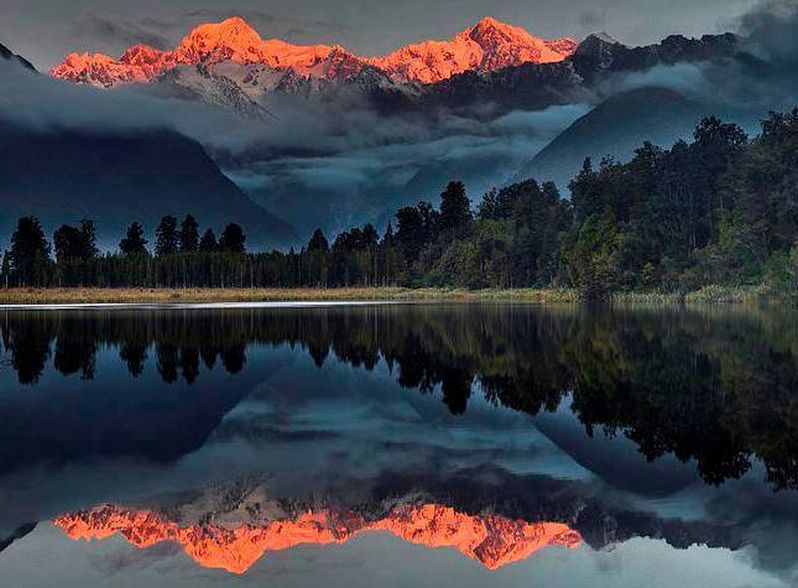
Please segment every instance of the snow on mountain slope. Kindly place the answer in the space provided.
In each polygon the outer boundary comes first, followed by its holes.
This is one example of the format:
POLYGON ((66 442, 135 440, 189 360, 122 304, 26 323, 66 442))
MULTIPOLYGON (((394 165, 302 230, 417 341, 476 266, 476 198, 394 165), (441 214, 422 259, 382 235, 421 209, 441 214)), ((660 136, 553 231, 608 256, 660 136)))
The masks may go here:
POLYGON ((428 41, 403 47, 384 57, 359 57, 339 46, 320 45, 295 45, 279 39, 265 40, 240 17, 233 17, 219 23, 202 24, 191 31, 173 51, 164 51, 144 45, 136 45, 127 50, 118 60, 104 54, 72 53, 50 72, 54 77, 101 87, 112 87, 119 84, 148 82, 181 65, 212 65, 230 61, 242 65, 259 65, 278 70, 292 70, 305 77, 342 81, 351 79, 370 65, 385 71, 394 81, 433 83, 466 71, 490 71, 524 63, 549 63, 561 61, 576 51, 576 42, 569 39, 546 41, 533 36, 524 29, 505 24, 489 17, 447 41, 428 41))
POLYGON ((402 81, 417 81, 425 83, 435 83, 466 71, 491 71, 525 63, 549 63, 562 61, 576 50, 577 43, 570 39, 545 41, 532 35, 524 29, 499 22, 487 16, 473 27, 461 32, 448 41, 428 41, 403 47, 387 56, 369 59, 370 63, 384 70, 395 79, 402 81))

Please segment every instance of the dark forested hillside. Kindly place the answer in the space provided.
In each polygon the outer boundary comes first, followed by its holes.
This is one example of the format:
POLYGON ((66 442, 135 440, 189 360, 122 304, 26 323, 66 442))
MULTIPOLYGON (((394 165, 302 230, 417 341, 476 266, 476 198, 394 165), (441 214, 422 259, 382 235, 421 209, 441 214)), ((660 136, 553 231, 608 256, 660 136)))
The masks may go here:
POLYGON ((453 181, 443 190, 438 207, 428 202, 401 208, 382 235, 371 224, 340 233, 331 243, 319 229, 299 252, 246 253, 247 238, 239 225, 230 224, 219 239, 201 226, 189 215, 178 228, 176 217, 163 218, 154 236, 154 257, 146 247, 143 226, 133 223, 120 244, 121 254, 97 255, 92 223, 58 229, 55 240, 55 264, 45 234, 36 218, 22 218, 3 263, 3 283, 8 285, 193 286, 375 286, 379 285, 489 287, 576 287, 585 299, 600 300, 617 291, 653 291, 686 292, 710 285, 762 285, 777 293, 795 296, 798 286, 798 109, 784 114, 770 114, 757 138, 750 140, 741 128, 712 117, 701 120, 690 142, 680 141, 668 150, 645 142, 628 162, 585 160, 579 174, 570 182, 571 199, 563 198, 553 182, 540 184, 532 179, 486 193, 474 211, 463 182, 453 181))
POLYGON ((610 153, 618 160, 628 160, 644 141, 670 146, 676 139, 688 139, 698 122, 712 111, 710 107, 670 89, 660 88, 640 88, 613 96, 574 122, 542 150, 522 166, 515 176, 515 182, 530 177, 553 181, 563 189, 579 170, 585 158, 590 157, 596 161, 610 153))
POLYGON ((223 174, 198 143, 173 131, 98 132, 73 130, 20 128, 0 119, 0 235, 8 239, 19 216, 36 215, 48 231, 54 230, 58 224, 88 218, 95 220, 100 244, 113 246, 131 218, 152 226, 164 215, 190 210, 217 228, 234 217, 248 229, 252 244, 276 246, 293 240, 295 235, 291 227, 254 203, 223 174))

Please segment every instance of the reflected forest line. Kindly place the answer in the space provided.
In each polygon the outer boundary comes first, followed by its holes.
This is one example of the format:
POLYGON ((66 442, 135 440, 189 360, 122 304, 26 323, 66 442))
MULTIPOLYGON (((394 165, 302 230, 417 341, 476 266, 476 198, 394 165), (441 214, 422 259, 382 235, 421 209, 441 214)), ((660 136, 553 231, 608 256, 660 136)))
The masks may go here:
MULTIPOLYGON (((191 385, 202 380, 205 371, 223 370, 232 375, 243 373, 257 346, 284 346, 309 355, 319 368, 334 360, 370 372, 383 363, 400 386, 440 396, 452 414, 463 414, 473 396, 481 393, 490 403, 534 415, 568 404, 590 435, 597 430, 630 438, 650 461, 670 453, 684 461, 693 459, 702 478, 713 485, 746 474, 758 458, 765 464, 767 480, 777 489, 798 489, 798 413, 797 324, 795 313, 641 309, 542 308, 509 305, 389 306, 336 308, 205 311, 196 310, 124 311, 4 312, 0 317, 0 372, 13 369, 21 396, 50 372, 91 381, 96 375, 99 350, 110 348, 132 378, 139 378, 151 364, 164 384, 191 385)), ((238 399, 214 399, 226 406, 238 399)))

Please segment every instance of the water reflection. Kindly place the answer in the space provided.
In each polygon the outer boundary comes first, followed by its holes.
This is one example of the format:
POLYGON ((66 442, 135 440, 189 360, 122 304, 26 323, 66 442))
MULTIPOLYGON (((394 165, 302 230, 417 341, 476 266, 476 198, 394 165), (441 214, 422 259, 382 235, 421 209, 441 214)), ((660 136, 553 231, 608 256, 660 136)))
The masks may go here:
POLYGON ((137 548, 148 548, 162 541, 176 542, 198 565, 243 574, 267 552, 289 549, 304 544, 322 545, 345 542, 358 534, 381 531, 388 532, 409 542, 432 548, 453 548, 490 569, 495 569, 526 558, 547 546, 577 547, 581 541, 579 533, 560 523, 512 520, 496 515, 467 515, 450 507, 432 504, 394 506, 382 514, 371 513, 368 519, 360 512, 329 509, 310 510, 292 515, 278 504, 256 502, 246 505, 245 521, 240 521, 241 514, 221 517, 215 511, 194 522, 176 522, 157 512, 130 509, 109 505, 59 516, 52 522, 73 540, 102 540, 118 533, 137 548), (264 515, 261 509, 270 509, 264 515))
MULTIPOLYGON (((771 314, 646 311, 582 311, 571 309, 544 311, 511 306, 463 307, 379 307, 256 311, 102 312, 4 313, 2 325, 3 359, 15 370, 20 385, 35 386, 48 369, 90 381, 95 375, 99 348, 116 348, 130 375, 138 379, 147 362, 154 362, 162 382, 193 384, 218 365, 231 376, 245 370, 248 348, 254 345, 287 346, 303 348, 320 368, 332 355, 338 361, 369 371, 384 361, 402 387, 439 395, 452 414, 464 414, 473 393, 481 393, 491 403, 532 414, 555 410, 567 395, 588 436, 597 428, 632 439, 650 461, 670 453, 683 461, 694 460, 705 482, 715 484, 744 475, 757 458, 765 464, 767 478, 777 490, 798 486, 798 415, 796 353, 798 323, 792 311, 771 314)), ((197 434, 174 450, 158 444, 167 459, 196 446, 241 397, 228 390, 196 396, 193 401, 205 403, 202 422, 184 423, 197 434)), ((43 423, 42 410, 67 408, 48 399, 24 423, 34 439, 43 423)), ((148 419, 165 413, 171 418, 184 410, 185 393, 172 396, 173 404, 147 412, 148 419)), ((125 404, 125 419, 153 398, 112 399, 125 404)), ((131 426, 129 443, 121 438, 118 449, 141 448, 140 427, 131 426)), ((19 406, 12 404, 0 418, 20 421, 19 406)), ((148 435, 157 430, 157 423, 147 422, 148 435)), ((6 434, 25 434, 8 428, 6 434)))
POLYGON ((731 525, 682 520, 635 511, 615 502, 616 497, 595 495, 595 487, 538 476, 520 476, 497 470, 482 470, 441 477, 425 473, 384 473, 364 492, 353 480, 345 490, 303 499, 296 496, 276 498, 271 476, 246 477, 197 492, 157 496, 132 507, 112 503, 55 516, 52 523, 73 540, 103 540, 118 534, 138 548, 148 548, 165 541, 177 543, 198 565, 243 574, 267 552, 289 549, 298 545, 344 543, 359 534, 382 531, 427 548, 452 548, 492 570, 526 559, 544 548, 553 546, 576 548, 584 542, 590 549, 601 550, 636 537, 664 539, 671 546, 684 549, 694 545, 739 549, 744 543, 740 532, 731 525))
MULTIPOLYGON (((617 309, 597 311, 505 305, 395 306, 236 310, 6 312, 0 315, 0 578, 29 573, 42 552, 92 554, 122 546, 156 559, 166 545, 187 555, 194 571, 208 567, 289 586, 274 558, 294 556, 311 545, 336 545, 359 552, 381 535, 473 561, 499 585, 529 585, 509 571, 528 564, 540 570, 539 584, 554 581, 546 562, 566 561, 567 572, 614 586, 636 586, 646 578, 614 582, 589 570, 585 552, 608 564, 612 550, 638 549, 645 539, 648 560, 664 567, 674 551, 689 553, 690 573, 719 553, 735 553, 736 560, 712 571, 715 582, 765 570, 774 585, 789 585, 798 575, 793 556, 798 540, 796 363, 797 318, 793 311, 761 312, 617 309)), ((169 586, 192 582, 190 573, 172 570, 157 580, 145 579, 137 568, 127 572, 132 582, 169 586)), ((92 576, 84 561, 76 586, 113 584, 113 575, 92 576)), ((453 570, 438 562, 428 571, 427 583, 446 582, 453 570)), ((388 564, 380 558, 359 563, 366 579, 388 564)), ((323 581, 332 571, 314 562, 301 564, 323 581)), ((55 578, 62 572, 47 560, 39 566, 55 578)))

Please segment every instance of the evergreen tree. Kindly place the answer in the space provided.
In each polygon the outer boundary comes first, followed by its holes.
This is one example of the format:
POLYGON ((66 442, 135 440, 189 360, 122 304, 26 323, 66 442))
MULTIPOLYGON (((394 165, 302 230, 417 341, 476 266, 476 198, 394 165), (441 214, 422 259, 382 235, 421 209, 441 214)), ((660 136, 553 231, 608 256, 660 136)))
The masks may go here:
POLYGON ((307 246, 306 254, 308 259, 307 264, 308 278, 311 285, 320 286, 326 286, 329 280, 330 252, 329 242, 320 228, 317 228, 314 232, 307 246))
POLYGON ((199 246, 199 251, 206 253, 213 253, 219 251, 219 245, 215 234, 213 230, 209 228, 204 233, 200 241, 199 246))
POLYGON ((470 207, 470 202, 467 196, 464 184, 459 181, 451 181, 441 194, 441 201, 439 221, 439 226, 442 231, 446 231, 457 234, 462 233, 469 225, 473 217, 470 207))
POLYGON ((423 230, 423 237, 426 243, 431 242, 437 234, 440 229, 440 214, 430 202, 420 202, 417 206, 422 222, 423 230))
POLYGON ((619 253, 623 236, 618 229, 611 212, 607 210, 603 216, 592 215, 581 226, 577 243, 571 252, 569 263, 575 285, 579 288, 581 297, 586 301, 603 301, 608 299, 610 295, 618 286, 621 272, 619 253))
POLYGON ((245 247, 246 237, 241 226, 235 223, 230 223, 225 228, 219 240, 219 247, 223 252, 232 253, 244 253, 246 249, 245 247))
POLYGON ((583 163, 582 169, 576 177, 570 182, 569 187, 576 217, 576 222, 582 222, 591 215, 601 213, 604 204, 598 191, 597 176, 593 169, 592 160, 588 156, 583 163))
POLYGON ((404 257, 408 263, 414 263, 420 258, 421 254, 436 234, 438 226, 438 214, 432 205, 426 202, 422 202, 414 207, 403 207, 396 213, 397 223, 396 239, 404 257))
POLYGON ((39 220, 34 217, 23 217, 18 222, 17 228, 12 237, 9 259, 11 270, 17 284, 24 287, 46 285, 51 247, 46 238, 39 220))
POLYGON ((177 253, 179 249, 179 237, 177 227, 177 219, 172 215, 163 217, 156 231, 155 256, 160 257, 172 254, 177 253))
POLYGON ((4 253, 2 260, 2 266, 0 266, 0 282, 3 288, 9 288, 11 284, 11 267, 9 251, 7 249, 4 253))
POLYGON ((377 263, 377 275, 378 283, 384 286, 396 284, 397 278, 400 271, 398 253, 396 249, 395 237, 392 224, 389 222, 385 232, 378 246, 377 263))
POLYGON ((362 238, 360 262, 363 276, 362 283, 368 286, 372 286, 377 284, 378 280, 377 272, 378 268, 378 259, 377 255, 379 240, 379 236, 373 225, 369 223, 364 226, 362 230, 362 238))
POLYGON ((197 251, 199 246, 199 239, 198 224, 195 218, 189 213, 181 223, 179 235, 179 244, 180 252, 185 253, 192 253, 197 251))
POLYGON ((79 227, 74 227, 66 225, 62 225, 59 229, 55 231, 53 238, 55 249, 56 260, 60 263, 70 260, 76 260, 87 261, 96 257, 99 253, 96 243, 96 231, 93 221, 89 220, 81 220, 79 227))
POLYGON ((99 250, 96 243, 96 228, 93 220, 84 219, 80 222, 80 226, 82 249, 80 257, 84 260, 90 260, 96 258, 99 254, 99 250))
POLYGON ((727 188, 723 193, 733 201, 725 203, 725 211, 733 205, 738 222, 743 222, 750 227, 756 241, 752 244, 760 253, 766 255, 775 250, 785 251, 792 247, 798 237, 798 158, 798 107, 789 113, 773 113, 762 123, 762 132, 743 156, 735 160, 736 164, 721 181, 727 188))
POLYGON ((135 221, 128 227, 125 238, 119 242, 119 248, 123 255, 138 255, 147 253, 146 246, 148 242, 144 237, 144 230, 140 223, 135 221))
POLYGON ((63 264, 69 259, 79 258, 81 249, 81 234, 78 228, 66 225, 62 225, 59 229, 56 230, 53 236, 53 241, 56 259, 59 264, 63 264))
POLYGON ((701 201, 700 205, 706 217, 710 233, 705 240, 712 237, 718 221, 715 214, 721 214, 731 203, 725 201, 720 179, 740 158, 749 143, 748 137, 738 125, 731 123, 724 123, 715 116, 702 119, 694 133, 694 141, 691 147, 693 166, 692 175, 695 185, 695 193, 701 201))
POLYGON ((323 232, 319 227, 314 232, 308 244, 307 248, 308 252, 316 252, 329 253, 329 243, 323 232))

